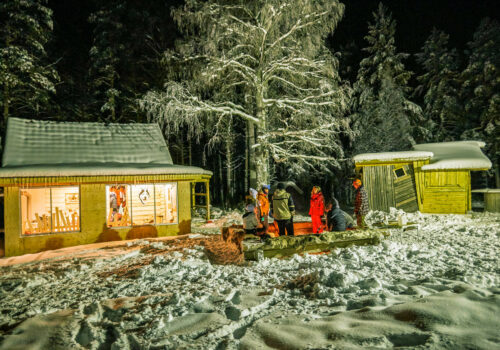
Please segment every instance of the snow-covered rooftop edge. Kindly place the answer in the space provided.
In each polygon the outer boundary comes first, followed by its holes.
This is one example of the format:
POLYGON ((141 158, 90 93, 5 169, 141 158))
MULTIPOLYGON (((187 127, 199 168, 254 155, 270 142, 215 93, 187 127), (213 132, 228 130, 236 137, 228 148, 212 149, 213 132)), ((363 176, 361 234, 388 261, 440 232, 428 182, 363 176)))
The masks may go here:
POLYGON ((397 161, 395 160, 407 161, 424 160, 429 159, 433 157, 433 152, 425 151, 403 151, 399 152, 393 152, 371 153, 366 153, 357 155, 353 158, 356 163, 375 161, 397 161))
POLYGON ((417 151, 432 151, 434 155, 431 160, 430 164, 422 166, 422 171, 433 170, 458 170, 462 169, 475 170, 486 170, 491 168, 492 164, 490 160, 485 156, 481 150, 481 148, 485 146, 485 143, 481 141, 455 141, 453 142, 432 143, 415 145, 413 148, 417 151))
POLYGON ((134 175, 212 175, 212 172, 198 167, 190 166, 162 164, 123 164, 110 163, 106 164, 70 164, 40 165, 0 168, 0 178, 27 177, 52 177, 75 176, 109 176, 134 175))

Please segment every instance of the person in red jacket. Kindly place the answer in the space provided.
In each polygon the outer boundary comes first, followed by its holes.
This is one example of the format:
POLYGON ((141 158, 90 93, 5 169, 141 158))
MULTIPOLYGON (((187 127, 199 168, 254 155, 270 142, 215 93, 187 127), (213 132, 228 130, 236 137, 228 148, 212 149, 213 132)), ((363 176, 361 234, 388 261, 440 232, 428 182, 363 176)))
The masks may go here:
POLYGON ((310 207, 309 214, 311 217, 313 229, 314 234, 322 233, 323 231, 321 218, 324 214, 325 205, 324 204, 324 198, 321 192, 321 188, 318 186, 314 186, 311 193, 310 207))

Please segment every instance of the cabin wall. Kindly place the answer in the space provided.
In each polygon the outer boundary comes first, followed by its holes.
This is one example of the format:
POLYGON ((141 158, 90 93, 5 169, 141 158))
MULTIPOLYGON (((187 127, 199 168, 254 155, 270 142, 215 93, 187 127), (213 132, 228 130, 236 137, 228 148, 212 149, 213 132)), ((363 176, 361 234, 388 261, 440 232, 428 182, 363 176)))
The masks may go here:
POLYGON ((369 200, 369 206, 371 210, 379 210, 388 212, 391 207, 404 210, 407 212, 414 212, 419 210, 418 199, 414 175, 413 163, 396 162, 398 163, 382 163, 371 165, 367 165, 363 167, 363 183, 367 192, 369 200))
POLYGON ((438 171, 426 171, 420 173, 420 190, 422 205, 422 211, 426 213, 447 213, 464 214, 471 209, 470 171, 466 170, 442 170, 438 171))
POLYGON ((394 187, 392 171, 393 165, 379 165, 377 166, 367 166, 363 168, 363 184, 368 196, 369 208, 372 210, 378 210, 388 212, 390 207, 395 207, 394 187))
POLYGON ((191 229, 191 189, 189 181, 178 181, 177 193, 178 199, 178 224, 164 225, 148 225, 125 228, 106 228, 106 184, 80 184, 80 232, 70 233, 58 233, 31 235, 21 235, 21 221, 19 187, 5 187, 5 256, 13 256, 78 245, 110 241, 140 238, 168 236, 189 233, 191 229))

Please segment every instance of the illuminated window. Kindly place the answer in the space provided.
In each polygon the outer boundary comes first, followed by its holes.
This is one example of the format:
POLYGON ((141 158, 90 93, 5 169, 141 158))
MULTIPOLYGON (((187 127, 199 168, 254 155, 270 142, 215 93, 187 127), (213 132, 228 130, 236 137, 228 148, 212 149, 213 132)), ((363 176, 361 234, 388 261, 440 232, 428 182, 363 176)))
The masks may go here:
POLYGON ((80 230, 80 202, 79 187, 55 187, 53 188, 41 188, 21 189, 21 202, 22 234, 34 234, 64 232, 72 232, 80 230))
POLYGON ((168 183, 164 184, 155 184, 156 214, 156 224, 166 224, 177 223, 177 187, 175 183, 168 183))
POLYGON ((154 185, 132 185, 132 194, 131 198, 132 212, 132 225, 139 225, 154 224, 155 222, 154 215, 155 217, 154 198, 154 185))
POLYGON ((113 186, 106 186, 106 198, 107 204, 106 206, 107 210, 106 214, 108 227, 125 227, 131 225, 131 216, 129 208, 130 207, 128 199, 130 198, 130 185, 115 185, 113 186))
POLYGON ((178 223, 177 192, 177 183, 165 183, 161 184, 117 185, 106 186, 107 214, 107 227, 125 227, 133 225, 150 225, 173 224, 178 223))

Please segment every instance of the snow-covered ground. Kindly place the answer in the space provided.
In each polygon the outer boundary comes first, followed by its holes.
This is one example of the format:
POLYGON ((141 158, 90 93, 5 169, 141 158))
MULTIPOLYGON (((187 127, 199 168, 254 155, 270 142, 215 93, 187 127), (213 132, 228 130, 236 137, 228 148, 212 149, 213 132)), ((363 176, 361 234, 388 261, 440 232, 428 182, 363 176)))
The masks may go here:
MULTIPOLYGON (((169 252, 164 242, 134 241, 117 247, 95 249, 91 253, 0 267, 0 349, 323 349, 391 348, 424 349, 500 349, 500 214, 444 215, 424 215, 416 213, 402 218, 420 225, 419 229, 391 230, 391 236, 378 245, 340 249, 326 255, 295 256, 290 259, 266 259, 241 266, 216 266, 208 261, 201 246, 196 246, 169 252), (112 249, 116 254, 98 254, 102 252, 112 249)), ((197 227, 196 232, 218 230, 210 225, 197 227)), ((372 219, 380 218, 380 213, 373 213, 372 219)))

